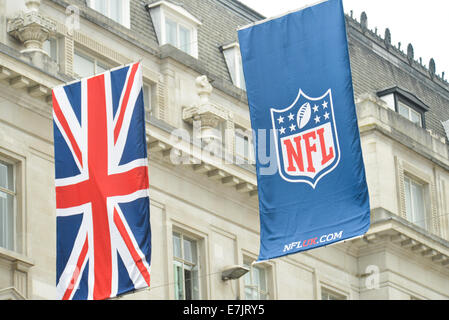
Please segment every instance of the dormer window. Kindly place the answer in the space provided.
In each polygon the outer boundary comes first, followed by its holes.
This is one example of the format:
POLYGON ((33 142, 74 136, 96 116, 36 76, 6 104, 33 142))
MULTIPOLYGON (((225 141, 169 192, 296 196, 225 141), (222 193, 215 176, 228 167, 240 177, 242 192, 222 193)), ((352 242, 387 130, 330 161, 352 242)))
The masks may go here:
POLYGON ((107 17, 128 28, 130 28, 130 0, 88 0, 87 3, 89 7, 93 9, 107 17))
POLYGON ((380 98, 386 102, 389 108, 393 110, 410 121, 423 128, 425 128, 425 114, 429 109, 429 107, 413 94, 409 92, 398 87, 394 87, 378 92, 377 94, 380 98))
POLYGON ((228 45, 222 46, 222 49, 231 78, 234 85, 246 91, 245 79, 244 78, 240 48, 238 43, 233 43, 228 45))
POLYGON ((201 24, 201 22, 183 8, 166 1, 159 1, 152 4, 147 5, 146 8, 150 13, 157 36, 159 45, 169 44, 198 59, 198 40, 197 29, 201 24))

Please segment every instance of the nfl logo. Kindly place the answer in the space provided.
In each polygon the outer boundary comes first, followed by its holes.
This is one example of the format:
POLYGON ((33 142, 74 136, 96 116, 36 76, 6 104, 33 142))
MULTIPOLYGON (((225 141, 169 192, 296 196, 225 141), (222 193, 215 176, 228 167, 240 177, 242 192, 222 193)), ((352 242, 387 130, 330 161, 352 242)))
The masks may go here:
POLYGON ((323 96, 316 98, 309 97, 300 90, 293 104, 285 109, 271 109, 271 114, 276 146, 279 173, 282 178, 289 182, 309 184, 314 189, 321 178, 335 169, 338 165, 340 158, 340 151, 334 113, 331 88, 323 96))

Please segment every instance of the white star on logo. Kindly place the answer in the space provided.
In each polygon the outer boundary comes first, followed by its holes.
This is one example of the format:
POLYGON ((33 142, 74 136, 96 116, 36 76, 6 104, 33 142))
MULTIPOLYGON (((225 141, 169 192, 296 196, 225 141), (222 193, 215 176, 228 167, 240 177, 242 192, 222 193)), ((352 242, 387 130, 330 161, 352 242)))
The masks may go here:
POLYGON ((324 115, 325 120, 328 120, 330 115, 329 114, 327 111, 324 115))
POLYGON ((327 109, 328 108, 328 104, 327 101, 323 101, 325 102, 322 104, 324 109, 327 109))
POLYGON ((294 116, 291 112, 288 116, 289 120, 290 121, 294 120, 294 116))
POLYGON ((280 116, 278 120, 280 125, 282 123, 284 122, 284 117, 280 116))
POLYGON ((286 129, 283 127, 281 127, 280 132, 280 134, 285 134, 286 129))
POLYGON ((314 112, 318 112, 319 108, 317 105, 313 105, 315 106, 313 108, 314 112))
POLYGON ((296 125, 293 124, 289 127, 291 131, 292 132, 296 130, 296 125))
POLYGON ((318 116, 317 115, 314 119, 316 123, 319 123, 320 121, 320 117, 318 116))

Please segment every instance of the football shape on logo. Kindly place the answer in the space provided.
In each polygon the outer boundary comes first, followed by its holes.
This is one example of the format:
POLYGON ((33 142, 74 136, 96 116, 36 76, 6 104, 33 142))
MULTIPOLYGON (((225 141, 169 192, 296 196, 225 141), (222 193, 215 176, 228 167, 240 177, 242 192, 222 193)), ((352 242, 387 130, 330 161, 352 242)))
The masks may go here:
POLYGON ((297 117, 298 128, 301 129, 305 127, 308 123, 311 117, 311 107, 309 102, 304 103, 299 110, 297 117))

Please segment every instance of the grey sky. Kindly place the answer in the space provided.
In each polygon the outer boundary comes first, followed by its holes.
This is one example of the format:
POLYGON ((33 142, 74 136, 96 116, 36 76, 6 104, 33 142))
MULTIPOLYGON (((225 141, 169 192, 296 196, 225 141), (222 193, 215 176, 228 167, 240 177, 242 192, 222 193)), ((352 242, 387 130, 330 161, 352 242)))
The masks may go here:
MULTIPOLYGON (((401 49, 406 50, 408 43, 412 43, 416 60, 422 57, 423 64, 428 66, 430 58, 434 58, 436 65, 436 72, 439 76, 445 71, 445 79, 449 79, 449 25, 449 0, 428 0, 424 2, 419 0, 343 0, 344 9, 347 14, 352 10, 355 18, 359 21, 362 10, 367 13, 369 28, 373 30, 377 27, 379 34, 383 35, 386 27, 390 29, 392 37, 392 43, 396 45, 401 41, 401 49)), ((264 15, 270 17, 282 14, 288 11, 298 9, 317 2, 317 0, 238 0, 264 15)))

